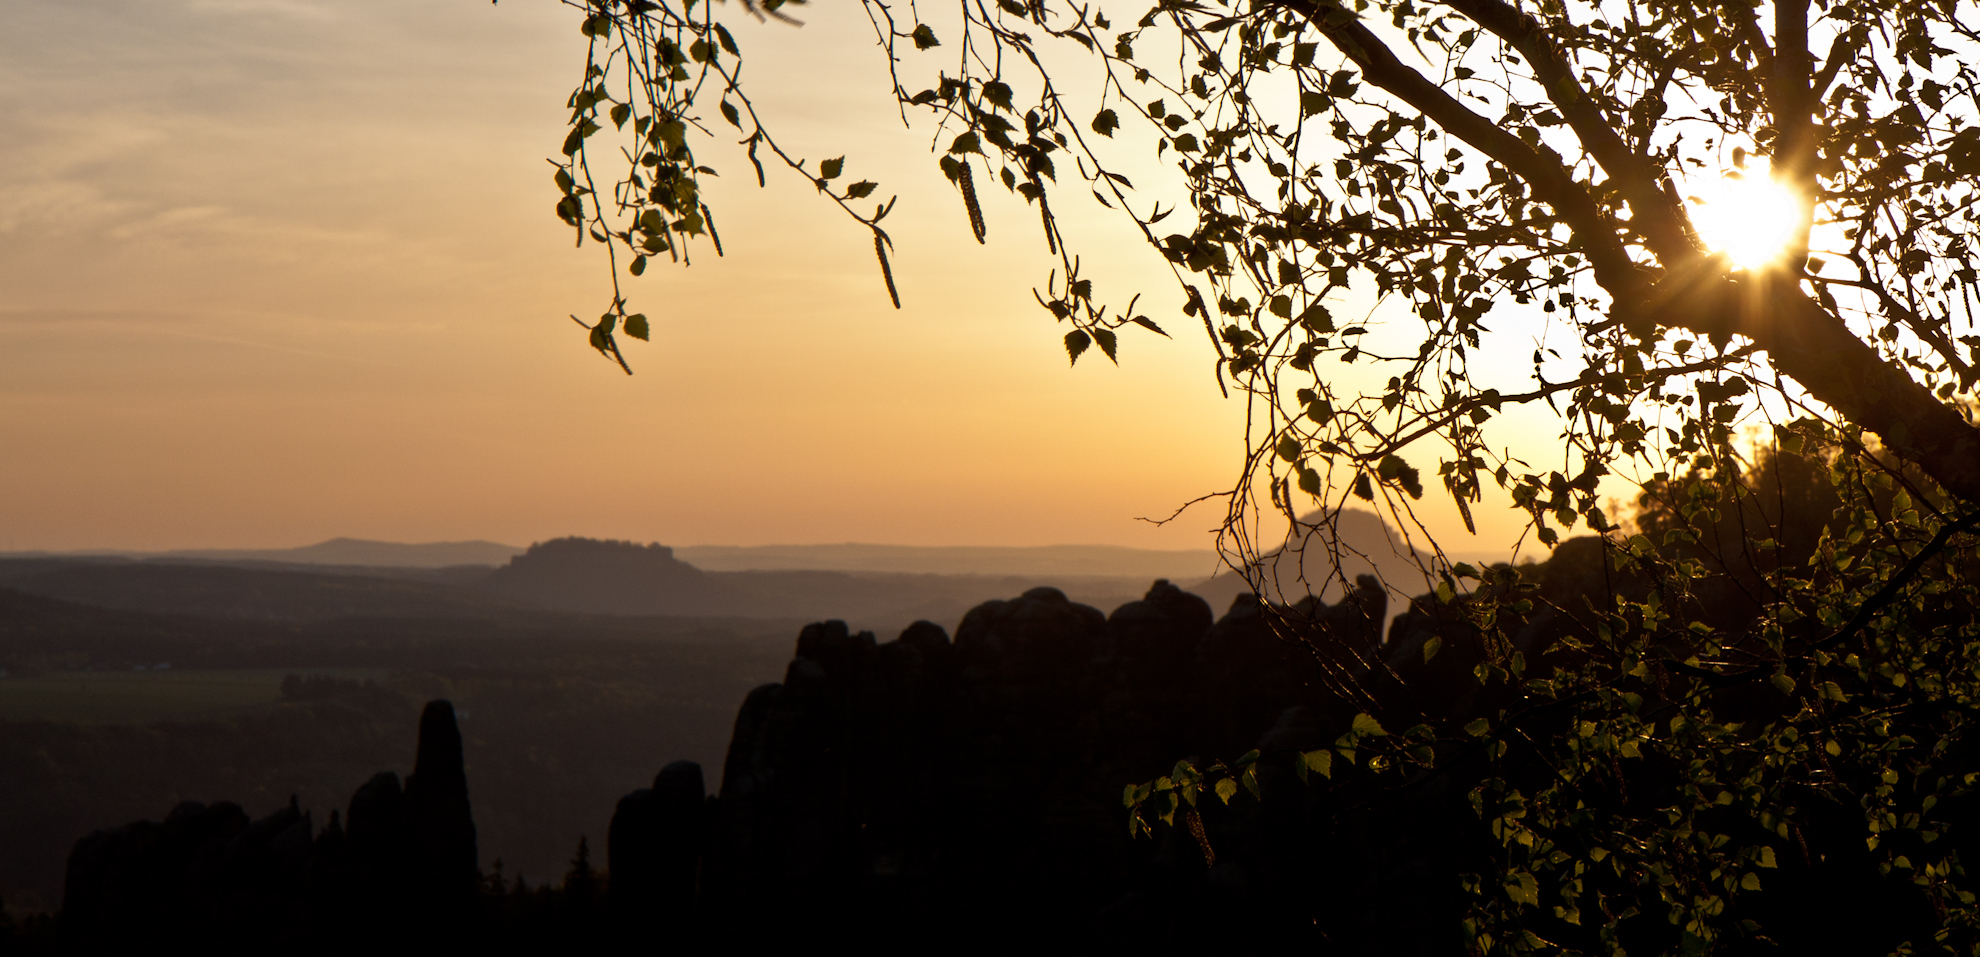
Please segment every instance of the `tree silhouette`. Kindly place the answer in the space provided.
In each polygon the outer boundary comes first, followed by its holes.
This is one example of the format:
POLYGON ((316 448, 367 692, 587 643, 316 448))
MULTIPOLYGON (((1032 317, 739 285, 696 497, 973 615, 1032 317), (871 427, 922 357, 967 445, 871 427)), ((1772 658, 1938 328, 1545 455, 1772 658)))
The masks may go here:
MULTIPOLYGON (((938 30, 911 8, 865 0, 903 108, 932 113, 949 145, 940 162, 982 236, 978 183, 1001 183, 1036 207, 1059 265, 1039 300, 1063 323, 1072 357, 1095 345, 1112 358, 1125 326, 1160 327, 1129 305, 1106 310, 1058 228, 1048 199, 1063 186, 1115 208, 1171 266, 1185 305, 1218 345, 1220 377, 1247 391, 1258 411, 1246 481, 1231 493, 1233 546, 1251 555, 1243 518, 1260 503, 1291 513, 1300 491, 1330 505, 1379 494, 1400 508, 1423 493, 1422 471, 1403 456, 1426 438, 1445 446, 1437 478, 1467 510, 1488 480, 1509 490, 1549 542, 1548 520, 1603 524, 1594 482, 1620 460, 1683 458, 1725 446, 1743 417, 1801 408, 1870 433, 1962 500, 1980 494, 1980 439, 1948 396, 1973 385, 1968 218, 1980 155, 1960 5, 1776 3, 1771 11, 1680 3, 1520 6, 1507 0, 1340 5, 1292 0, 1237 6, 1167 2, 1117 24, 1096 7, 1043 1, 966 4, 938 30), (1740 169, 1773 179, 1797 197, 1784 251, 1746 268, 1709 247, 1683 194, 1740 169), (1566 401, 1565 438, 1584 458, 1576 475, 1535 475, 1488 444, 1488 426, 1511 406, 1566 401), (1175 168, 1189 211, 1147 209, 1104 144, 1140 130, 1175 168), (1535 338, 1535 315, 1484 317, 1502 306, 1536 306, 1560 332, 1535 349, 1523 390, 1490 364, 1535 338), (1337 322, 1328 308, 1341 290, 1369 285, 1389 304, 1376 324, 1337 322), (1387 387, 1358 395, 1325 376, 1324 359, 1381 366, 1387 387), (909 73, 935 63, 919 93, 909 73)), ((740 50, 709 4, 578 2, 592 47, 559 174, 561 217, 642 272, 653 255, 685 260, 692 239, 716 237, 693 144, 725 122, 739 128, 759 178, 766 152, 807 178, 872 234, 885 262, 887 203, 864 212, 877 183, 844 184, 844 158, 809 166, 780 147, 740 83, 740 50), (632 161, 601 191, 589 146, 610 122, 609 148, 632 161)), ((615 293, 609 318, 592 327, 593 344, 617 357, 615 330, 645 338, 648 324, 615 293)), ((744 2, 745 13, 781 17, 796 4, 744 2)))
MULTIPOLYGON (((1331 691, 1369 707, 1330 748, 1192 767, 1127 791, 1130 808, 1193 825, 1199 795, 1231 800, 1272 760, 1375 799, 1458 779, 1494 850, 1489 867, 1464 877, 1466 946, 1477 952, 1708 952, 1822 939, 1787 901, 1853 887, 1898 895, 1937 930, 1894 916, 1848 941, 1851 948, 1971 948, 1979 921, 1951 824, 1970 800, 1976 620, 1970 531, 1980 519, 1980 438, 1966 412, 1977 373, 1971 247, 1980 152, 1972 4, 1783 0, 1772 3, 1355 0, 1162 1, 1131 21, 1071 0, 964 2, 951 12, 862 0, 889 65, 902 116, 928 115, 973 236, 986 240, 983 193, 998 183, 1037 211, 1054 270, 1035 296, 1060 324, 1073 362, 1095 347, 1112 361, 1129 326, 1167 334, 1139 305, 1156 290, 1098 291, 1052 209, 1090 198, 1115 210, 1169 267, 1184 316, 1216 346, 1218 381, 1249 401, 1248 456, 1225 502, 1224 545, 1238 568, 1258 574, 1274 513, 1324 550, 1343 548, 1327 517, 1359 497, 1395 516, 1434 585, 1410 627, 1354 668, 1329 669, 1331 691), (1587 588, 1562 607, 1520 569, 1453 563, 1412 509, 1433 484, 1469 522, 1489 483, 1525 511, 1541 545, 1585 523, 1587 588), (1371 714, 1459 639, 1479 643, 1477 710, 1390 728, 1371 714), (1787 200, 1777 247, 1750 256, 1709 233, 1705 197, 1725 180, 1767 186, 1787 200), (1505 448, 1509 412, 1555 409, 1565 464, 1536 468, 1505 448), (1629 531, 1600 507, 1601 479, 1628 466, 1650 477, 1642 522, 1629 531), (1372 289, 1381 304, 1367 322, 1335 317, 1344 292, 1372 289), (1765 504, 1792 471, 1811 515, 1765 504), (1148 142, 1172 191, 1120 157, 1148 142)), ((683 262, 698 239, 720 251, 696 149, 729 124, 761 182, 766 160, 804 176, 869 234, 896 306, 879 184, 849 176, 845 157, 809 166, 779 144, 742 84, 741 51, 708 2, 572 0, 592 41, 557 176, 560 218, 613 255, 613 297, 589 341, 623 365, 616 334, 650 335, 617 284, 661 255, 683 262)), ((758 0, 736 10, 785 18, 796 3, 758 0)))

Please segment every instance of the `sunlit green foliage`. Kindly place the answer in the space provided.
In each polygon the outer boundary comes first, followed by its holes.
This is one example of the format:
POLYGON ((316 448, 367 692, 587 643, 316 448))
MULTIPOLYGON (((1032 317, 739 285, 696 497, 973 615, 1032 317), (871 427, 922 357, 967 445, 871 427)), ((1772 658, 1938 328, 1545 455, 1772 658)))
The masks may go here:
MULTIPOLYGON (((1472 812, 1491 839, 1490 869, 1464 874, 1466 935, 1476 953, 1710 952, 1767 944, 1809 878, 1866 880, 1936 921, 1930 932, 1904 939, 1919 921, 1876 911, 1868 900, 1851 920, 1888 923, 1894 951, 1969 953, 1980 943, 1980 909, 1961 848, 1972 849, 1979 741, 1973 736, 1980 693, 1980 584, 1967 507, 1951 517, 1943 493, 1846 435, 1803 421, 1749 464, 1722 458, 1646 487, 1633 526, 1608 538, 1603 585, 1577 597, 1582 607, 1544 607, 1530 567, 1461 570, 1475 589, 1423 599, 1455 608, 1456 638, 1482 643, 1489 653, 1474 672, 1490 703, 1476 711, 1436 714, 1406 735, 1367 740, 1381 726, 1362 714, 1329 750, 1246 756, 1241 773, 1276 762, 1364 801, 1392 800, 1438 776, 1461 780, 1472 812)), ((1126 792, 1135 831, 1149 810, 1166 823, 1208 786, 1229 801, 1231 768, 1181 765, 1169 776, 1126 792)))
MULTIPOLYGON (((717 121, 703 113, 712 99, 723 123, 744 135, 745 155, 760 186, 766 176, 759 149, 815 183, 817 190, 870 230, 888 293, 899 307, 887 254, 892 239, 877 225, 893 207, 890 199, 866 215, 852 205, 873 196, 879 184, 866 180, 842 185, 846 157, 822 160, 814 171, 785 152, 759 120, 754 104, 740 83, 741 52, 731 32, 713 17, 713 3, 653 3, 642 0, 594 4, 565 1, 585 12, 579 30, 590 40, 583 79, 569 97, 570 124, 553 177, 560 195, 555 210, 582 246, 587 237, 603 245, 612 267, 612 303, 595 324, 572 319, 590 330, 589 344, 631 373, 615 339, 615 329, 642 340, 650 337, 650 321, 644 314, 627 312, 618 272, 621 257, 630 276, 642 276, 656 256, 684 265, 691 261, 691 241, 705 237, 718 256, 723 252, 712 209, 702 196, 702 177, 720 175, 696 158, 692 140, 714 135, 717 121), (596 153, 586 147, 605 127, 609 122, 622 171, 602 190, 591 166, 596 153)), ((805 0, 764 0, 743 4, 753 15, 788 19, 782 8, 802 5, 805 0)))

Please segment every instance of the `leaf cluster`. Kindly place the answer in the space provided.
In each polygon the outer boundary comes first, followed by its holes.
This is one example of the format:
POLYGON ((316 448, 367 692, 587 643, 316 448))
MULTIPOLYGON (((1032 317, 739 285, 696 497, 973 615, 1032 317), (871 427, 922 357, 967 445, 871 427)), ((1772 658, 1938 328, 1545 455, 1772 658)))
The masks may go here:
MULTIPOLYGON (((876 205, 870 215, 853 206, 874 196, 880 185, 868 179, 845 184, 846 157, 824 159, 814 169, 785 150, 763 123, 742 82, 742 52, 730 30, 714 16, 714 0, 564 0, 585 14, 579 29, 589 41, 583 77, 567 103, 572 111, 560 158, 551 159, 559 194, 555 214, 575 232, 579 247, 589 238, 604 247, 611 270, 612 306, 590 329, 590 345, 631 372, 616 343, 615 330, 643 340, 651 335, 646 316, 627 312, 618 272, 621 255, 631 276, 641 276, 658 255, 683 266, 691 263, 692 241, 704 238, 722 255, 714 212, 704 196, 703 179, 719 173, 696 159, 693 140, 714 136, 724 124, 743 136, 739 142, 760 186, 766 176, 759 150, 768 152, 870 232, 883 279, 895 309, 900 305, 888 255, 893 240, 877 225, 892 210, 893 200, 876 205), (590 145, 610 123, 617 157, 602 156, 590 145), (592 168, 594 159, 614 169, 609 187, 601 190, 592 168), (720 122, 702 112, 712 99, 720 122)), ((744 0, 741 8, 751 16, 792 21, 786 9, 803 5, 805 0, 744 0)))

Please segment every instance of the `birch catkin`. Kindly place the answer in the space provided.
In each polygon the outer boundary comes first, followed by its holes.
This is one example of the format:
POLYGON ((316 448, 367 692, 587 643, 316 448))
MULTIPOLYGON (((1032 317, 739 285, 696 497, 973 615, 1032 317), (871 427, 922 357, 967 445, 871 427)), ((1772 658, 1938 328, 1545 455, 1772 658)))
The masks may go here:
POLYGON ((874 249, 881 268, 888 292, 892 301, 894 308, 900 309, 901 305, 882 237, 876 233, 874 240, 874 249))
POLYGON ((979 244, 985 244, 986 228, 984 218, 974 189, 970 162, 961 162, 958 180, 964 199, 972 230, 979 244))
POLYGON ((1055 241, 1053 218, 1048 206, 1045 192, 1041 183, 1038 198, 1043 227, 1048 246, 1048 253, 1056 256, 1058 249, 1055 241))

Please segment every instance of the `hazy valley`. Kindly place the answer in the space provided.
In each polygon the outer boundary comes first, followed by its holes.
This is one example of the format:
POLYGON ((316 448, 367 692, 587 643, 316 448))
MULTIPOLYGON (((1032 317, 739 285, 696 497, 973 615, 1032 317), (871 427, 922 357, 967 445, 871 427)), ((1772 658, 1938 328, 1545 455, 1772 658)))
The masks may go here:
MULTIPOLYGON (((720 769, 739 704, 753 687, 780 679, 801 625, 831 617, 890 638, 918 619, 952 630, 970 607, 1049 583, 1079 602, 1108 610, 1139 598, 1153 579, 1210 571, 1210 555, 1071 546, 1031 549, 952 549, 854 545, 680 550, 581 540, 545 542, 532 552, 487 542, 415 546, 336 539, 310 548, 275 551, 0 556, 0 780, 0 895, 15 912, 59 907, 63 864, 74 840, 93 829, 157 815, 183 800, 235 799, 257 816, 296 799, 325 813, 378 768, 408 766, 419 705, 430 698, 451 698, 460 710, 484 866, 500 858, 511 875, 559 876, 580 835, 602 840, 613 796, 637 786, 667 761, 688 759, 720 769)), ((1199 574, 1195 588, 1227 606, 1238 581, 1199 574)))

